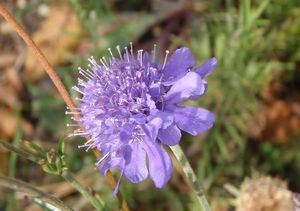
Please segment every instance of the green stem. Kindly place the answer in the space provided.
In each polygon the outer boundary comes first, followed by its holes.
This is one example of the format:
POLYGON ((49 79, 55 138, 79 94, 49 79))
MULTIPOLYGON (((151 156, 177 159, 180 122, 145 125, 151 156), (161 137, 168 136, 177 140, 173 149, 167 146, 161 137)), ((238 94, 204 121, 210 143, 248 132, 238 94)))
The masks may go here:
MULTIPOLYGON (((85 197, 97 210, 100 210, 104 208, 104 203, 100 196, 96 197, 92 196, 77 180, 73 175, 72 173, 67 170, 65 170, 62 174, 61 176, 67 181, 71 183, 71 185, 85 197)), ((40 165, 42 159, 41 159, 34 155, 20 148, 18 148, 4 141, 0 140, 0 146, 2 146, 10 151, 17 153, 18 155, 28 159, 40 165)))
POLYGON ((2 176, 0 176, 0 186, 17 191, 25 193, 34 198, 43 202, 48 208, 52 208, 52 210, 72 211, 71 210, 73 209, 70 208, 61 201, 46 193, 34 187, 29 184, 19 180, 13 178, 2 176))
MULTIPOLYGON (((11 151, 9 163, 9 167, 8 176, 13 177, 15 177, 16 171, 16 166, 18 155, 18 154, 12 151, 11 151)), ((16 112, 17 122, 16 131, 13 140, 13 146, 18 147, 20 146, 20 142, 22 134, 20 127, 20 114, 18 110, 16 112)), ((13 210, 18 204, 16 202, 14 193, 8 195, 6 210, 9 211, 13 210)))
POLYGON ((74 176, 71 172, 67 171, 64 171, 62 175, 63 178, 67 181, 78 191, 98 210, 102 210, 104 207, 104 203, 101 199, 100 197, 95 197, 88 191, 84 188, 74 176))
MULTIPOLYGON (((15 135, 13 139, 13 144, 11 144, 17 148, 19 148, 22 134, 20 127, 20 116, 18 110, 16 113, 17 119, 17 123, 15 135)), ((8 175, 11 177, 15 177, 16 165, 18 154, 12 151, 11 152, 9 163, 9 170, 8 175)))
POLYGON ((34 162, 39 164, 39 163, 42 159, 39 158, 31 153, 28 152, 20 148, 18 148, 6 142, 7 141, 0 140, 0 146, 1 146, 12 152, 14 152, 18 154, 18 155, 30 160, 34 162))
POLYGON ((211 210, 209 206, 208 202, 205 196, 204 191, 193 170, 190 164, 180 146, 181 145, 177 145, 170 147, 174 154, 176 158, 179 162, 181 165, 183 169, 183 171, 186 177, 189 181, 194 191, 202 211, 209 211, 211 210))

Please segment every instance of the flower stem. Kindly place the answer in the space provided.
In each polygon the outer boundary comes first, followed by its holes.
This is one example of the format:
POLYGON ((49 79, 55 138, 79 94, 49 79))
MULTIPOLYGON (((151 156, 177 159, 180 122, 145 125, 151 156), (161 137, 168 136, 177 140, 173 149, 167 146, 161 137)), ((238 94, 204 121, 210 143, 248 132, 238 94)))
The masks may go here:
POLYGON ((98 210, 102 210, 104 207, 104 203, 100 197, 96 197, 92 196, 90 192, 85 189, 74 176, 71 172, 67 171, 64 171, 62 175, 63 178, 67 181, 77 190, 98 210))
POLYGON ((40 164, 38 163, 42 160, 40 158, 22 149, 23 148, 16 147, 6 142, 7 141, 0 140, 0 146, 1 146, 12 152, 14 152, 18 154, 18 155, 23 157, 29 160, 32 160, 30 161, 40 164))
MULTIPOLYGON (((94 196, 82 186, 72 173, 67 170, 69 169, 65 169, 60 176, 67 181, 79 192, 98 210, 102 210, 104 207, 104 203, 101 198, 96 193, 96 196, 94 196)), ((13 153, 15 153, 40 165, 44 165, 40 163, 44 160, 40 158, 35 155, 25 151, 21 148, 19 147, 15 147, 15 146, 5 142, 5 141, 0 140, 0 146, 1 146, 7 149, 13 153)))
POLYGON ((43 192, 27 183, 24 182, 13 178, 2 176, 0 176, 0 186, 17 191, 25 193, 36 199, 38 199, 46 204, 48 208, 52 208, 53 211, 54 210, 71 211, 72 209, 70 208, 61 201, 48 194, 44 192, 43 192), (53 209, 53 208, 55 208, 57 209, 53 209))
POLYGON ((180 146, 181 145, 176 145, 171 147, 170 147, 172 151, 176 158, 182 166, 184 174, 189 181, 194 191, 202 211, 209 211, 211 210, 209 206, 208 202, 205 196, 204 191, 191 166, 185 155, 180 146))
MULTIPOLYGON (((15 135, 13 139, 13 146, 17 147, 18 148, 20 144, 22 133, 20 127, 20 114, 18 110, 16 111, 17 123, 16 128, 15 135)), ((16 165, 18 157, 18 154, 13 151, 11 151, 10 154, 9 165, 9 169, 8 176, 13 177, 15 177, 16 169, 16 165)), ((8 211, 12 211, 14 206, 16 206, 15 193, 13 193, 8 196, 8 197, 6 209, 8 211)), ((0 144, 1 146, 1 142, 0 144)))
MULTIPOLYGON (((9 22, 25 42, 33 51, 40 63, 52 81, 68 107, 69 107, 71 111, 75 113, 75 118, 80 116, 76 114, 77 113, 76 106, 74 102, 65 87, 53 68, 52 67, 49 63, 44 55, 34 42, 32 39, 24 29, 15 19, 5 8, 1 3, 0 6, 0 14, 5 18, 7 22, 9 22)), ((129 209, 127 203, 123 198, 120 192, 117 195, 118 200, 123 211, 129 211, 129 209)), ((116 186, 116 182, 109 170, 106 176, 107 179, 109 184, 110 184, 113 190, 116 186)), ((94 154, 100 153, 98 151, 94 150, 94 154)))

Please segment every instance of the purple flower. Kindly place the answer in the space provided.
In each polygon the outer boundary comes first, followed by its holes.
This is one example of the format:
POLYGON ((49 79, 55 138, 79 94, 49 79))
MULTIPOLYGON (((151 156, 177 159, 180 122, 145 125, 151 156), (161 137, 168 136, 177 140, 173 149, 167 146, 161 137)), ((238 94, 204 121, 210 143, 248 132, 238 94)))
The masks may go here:
POLYGON ((79 68, 79 73, 87 80, 78 79, 79 86, 73 88, 83 95, 77 108, 83 118, 73 120, 80 122, 80 126, 84 127, 86 131, 76 130, 73 135, 91 136, 91 141, 86 142, 87 149, 96 148, 102 152, 102 156, 98 158, 97 166, 104 175, 110 168, 118 168, 132 183, 138 183, 146 179, 149 174, 156 187, 162 188, 171 177, 172 173, 172 162, 163 145, 172 146, 178 144, 181 138, 181 130, 195 136, 204 132, 211 128, 214 122, 214 114, 206 109, 179 105, 186 100, 197 100, 206 92, 207 82, 203 79, 212 72, 217 62, 216 58, 211 58, 201 66, 192 70, 196 62, 188 48, 181 48, 176 50, 167 62, 168 50, 163 63, 157 63, 155 46, 151 58, 147 52, 143 53, 143 49, 138 51, 135 58, 131 45, 130 53, 126 47, 123 56, 118 48, 119 58, 114 57, 110 49, 111 56, 108 63, 104 57, 97 63, 91 56, 89 69, 85 70, 79 68))

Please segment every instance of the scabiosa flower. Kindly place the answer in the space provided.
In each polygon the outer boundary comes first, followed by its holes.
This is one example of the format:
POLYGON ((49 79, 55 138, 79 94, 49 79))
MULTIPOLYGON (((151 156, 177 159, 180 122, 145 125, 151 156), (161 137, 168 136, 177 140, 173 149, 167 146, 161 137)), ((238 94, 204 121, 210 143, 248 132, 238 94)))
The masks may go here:
POLYGON ((135 58, 131 43, 130 52, 126 47, 123 56, 118 46, 118 58, 114 57, 112 51, 108 49, 110 53, 109 63, 104 57, 97 63, 92 56, 89 60, 90 64, 88 69, 84 70, 79 67, 79 72, 85 79, 78 78, 78 87, 72 87, 83 96, 79 99, 78 111, 82 114, 81 118, 74 118, 86 131, 75 130, 73 135, 89 136, 91 140, 86 142, 84 146, 88 149, 95 148, 103 152, 96 165, 104 175, 108 170, 114 168, 120 169, 121 175, 125 175, 131 182, 138 183, 146 179, 149 174, 156 187, 162 188, 170 178, 172 173, 172 163, 170 157, 163 146, 165 145, 172 146, 178 144, 181 138, 181 130, 195 136, 204 132, 211 128, 215 119, 213 113, 205 109, 180 105, 186 100, 197 100, 206 92, 207 82, 203 79, 211 73, 217 62, 216 58, 212 58, 193 70, 196 62, 192 54, 188 48, 177 49, 167 62, 169 51, 167 51, 163 62, 159 63, 156 58, 156 47, 155 45, 151 56, 142 50, 138 50, 135 58))

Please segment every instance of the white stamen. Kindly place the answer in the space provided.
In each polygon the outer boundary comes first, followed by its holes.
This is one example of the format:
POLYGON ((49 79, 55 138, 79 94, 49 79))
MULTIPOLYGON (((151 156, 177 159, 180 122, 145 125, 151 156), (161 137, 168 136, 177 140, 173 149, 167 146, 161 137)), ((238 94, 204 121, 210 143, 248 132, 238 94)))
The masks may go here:
POLYGON ((72 89, 82 94, 83 95, 87 95, 85 93, 80 90, 77 86, 73 86, 72 89))
POLYGON ((103 56, 102 58, 106 65, 108 65, 108 63, 105 57, 103 56))
POLYGON ((126 46, 125 49, 126 53, 127 61, 130 62, 129 57, 128 53, 129 55, 128 48, 126 46))
POLYGON ((81 125, 78 124, 67 124, 67 127, 77 127, 81 125))
POLYGON ((67 115, 70 114, 74 115, 81 114, 78 110, 78 112, 74 111, 65 111, 66 116, 67 115))
POLYGON ((78 67, 79 73, 80 74, 85 77, 85 78, 89 80, 93 78, 94 77, 90 75, 84 70, 80 67, 78 67))
POLYGON ((82 71, 79 71, 79 74, 86 78, 87 80, 91 80, 93 78, 82 71))
POLYGON ((88 148, 84 151, 87 151, 91 148, 93 147, 93 140, 91 139, 89 140, 82 145, 79 145, 78 148, 82 148, 86 147, 88 148))
POLYGON ((107 69, 108 69, 107 64, 106 64, 104 59, 106 58, 102 57, 102 59, 100 59, 101 64, 107 69))
POLYGON ((142 66, 143 52, 142 48, 141 50, 138 50, 137 60, 140 62, 140 66, 142 66))
POLYGON ((83 120, 81 118, 73 117, 71 117, 71 121, 72 120, 76 122, 81 122, 83 120))
POLYGON ((89 102, 81 98, 77 97, 75 97, 75 100, 85 103, 87 103, 89 102))
POLYGON ((84 80, 83 80, 79 78, 78 79, 78 85, 85 87, 87 86, 87 85, 84 80))
POLYGON ((93 149, 93 145, 92 144, 90 145, 89 146, 85 151, 88 152, 92 147, 93 149))
POLYGON ((78 148, 82 148, 89 147, 91 145, 89 144, 84 144, 82 145, 78 145, 78 148))
POLYGON ((85 142, 86 145, 91 144, 93 143, 93 139, 90 139, 85 142))
POLYGON ((164 69, 167 61, 167 59, 169 52, 167 49, 165 52, 166 54, 164 59, 163 68, 161 69, 164 69))
POLYGON ((87 102, 87 101, 77 97, 74 99, 81 102, 87 102))
POLYGON ((82 109, 75 107, 69 108, 71 107, 66 106, 66 109, 69 110, 76 110, 80 111, 82 109))
POLYGON ((154 44, 154 45, 152 53, 152 62, 155 62, 156 60, 156 46, 158 45, 154 44))
POLYGON ((68 135, 68 137, 81 136, 86 136, 89 134, 87 132, 79 131, 78 132, 74 131, 74 132, 68 135))
POLYGON ((133 54, 133 45, 131 41, 130 44, 130 48, 131 56, 134 57, 133 54))
POLYGON ((111 56, 111 58, 114 58, 113 54, 110 47, 109 49, 108 47, 108 50, 111 56))
POLYGON ((89 74, 89 75, 94 77, 95 76, 94 72, 90 71, 92 70, 89 70, 92 69, 90 64, 87 65, 91 68, 90 69, 86 69, 84 71, 89 74))
POLYGON ((98 165, 109 156, 110 152, 107 153, 98 161, 97 162, 95 165, 97 166, 98 165))
POLYGON ((92 65, 97 67, 98 66, 99 66, 95 60, 93 56, 89 57, 91 58, 88 58, 89 61, 92 65))
POLYGON ((121 60, 123 60, 123 58, 120 50, 120 46, 118 44, 116 47, 119 54, 121 60))

